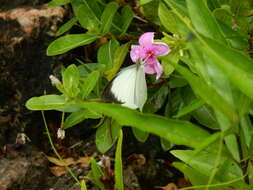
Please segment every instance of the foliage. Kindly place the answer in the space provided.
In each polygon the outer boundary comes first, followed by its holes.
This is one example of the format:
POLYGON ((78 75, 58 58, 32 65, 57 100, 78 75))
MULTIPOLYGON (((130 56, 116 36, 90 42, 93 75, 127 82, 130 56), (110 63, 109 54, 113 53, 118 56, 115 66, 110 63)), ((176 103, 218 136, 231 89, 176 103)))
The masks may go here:
MULTIPOLYGON (((103 153, 109 150, 118 139, 118 143, 115 167, 116 171, 116 185, 118 189, 123 189, 120 161, 121 151, 119 147, 122 142, 121 129, 124 125, 131 127, 138 140, 144 142, 150 133, 160 136, 163 149, 171 148, 174 144, 188 146, 191 150, 174 150, 170 152, 183 162, 174 162, 175 167, 182 171, 196 189, 212 189, 221 190, 231 188, 236 188, 245 190, 253 188, 253 168, 252 164, 253 146, 252 130, 253 68, 252 52, 253 18, 252 13, 253 5, 250 0, 237 1, 233 0, 141 0, 139 8, 136 12, 134 1, 117 3, 113 1, 106 2, 101 0, 53 0, 47 5, 56 6, 70 3, 75 16, 60 28, 56 35, 61 35, 69 31, 73 25, 78 25, 85 29, 86 33, 78 34, 67 34, 57 39, 50 44, 47 50, 47 55, 51 56, 61 54, 81 46, 94 45, 99 48, 97 52, 97 63, 87 63, 77 66, 73 64, 68 66, 62 73, 62 82, 55 84, 61 95, 46 95, 29 99, 26 104, 27 108, 33 110, 57 110, 70 113, 64 121, 64 129, 72 127, 88 118, 95 119, 101 118, 101 123, 97 126, 96 141, 98 149, 103 153), (127 58, 128 49, 133 40, 146 31, 145 24, 157 32, 163 34, 161 41, 166 43, 173 49, 169 54, 161 59, 164 71, 161 79, 155 81, 154 76, 147 76, 148 86, 148 99, 142 113, 119 105, 101 101, 100 95, 109 80, 113 79, 127 58)), ((103 189, 103 184, 99 179, 102 174, 95 161, 92 161, 93 182, 103 189)))

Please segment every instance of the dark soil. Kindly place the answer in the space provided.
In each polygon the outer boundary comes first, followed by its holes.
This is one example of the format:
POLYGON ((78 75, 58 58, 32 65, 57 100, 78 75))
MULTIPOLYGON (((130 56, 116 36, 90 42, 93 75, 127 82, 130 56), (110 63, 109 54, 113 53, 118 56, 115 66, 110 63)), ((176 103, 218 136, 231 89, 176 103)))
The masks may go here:
MULTIPOLYGON (((15 10, 17 8, 24 8, 20 11, 28 11, 32 9, 40 10, 45 8, 42 5, 48 1, 44 0, 14 0, 12 1, 0 0, 0 82, 0 190, 45 190, 49 189, 60 190, 71 190, 80 189, 71 176, 67 173, 58 177, 52 174, 50 168, 55 165, 49 162, 46 155, 55 157, 51 149, 46 135, 42 118, 40 112, 34 112, 30 111, 25 108, 25 103, 30 97, 42 95, 45 91, 49 93, 57 92, 51 85, 48 77, 51 73, 58 75, 61 66, 76 62, 74 58, 75 53, 84 52, 88 53, 82 49, 76 50, 60 56, 50 57, 46 56, 46 49, 49 43, 55 39, 55 33, 57 29, 71 14, 68 7, 60 9, 48 17, 38 14, 34 26, 28 29, 16 19, 3 16, 9 11, 15 10)), ((181 176, 174 168, 169 165, 173 158, 161 149, 158 137, 151 136, 146 143, 140 143, 136 141, 129 129, 125 129, 124 134, 128 142, 124 144, 123 153, 125 185, 125 189, 132 190, 136 190, 141 189, 145 190, 154 189, 155 186, 164 186, 171 182, 177 183, 181 176)), ((59 112, 50 111, 46 113, 47 122, 56 147, 63 157, 72 157, 75 159, 91 155, 101 158, 102 155, 98 152, 94 143, 94 137, 95 129, 92 127, 98 122, 93 120, 88 120, 75 127, 68 130, 65 139, 61 141, 55 138, 56 133, 61 117, 59 112)), ((87 175, 89 169, 76 164, 71 166, 74 172, 81 178, 87 175)), ((115 147, 106 154, 111 158, 115 157, 114 156, 115 147)), ((96 189, 92 184, 88 184, 88 189, 96 189)))

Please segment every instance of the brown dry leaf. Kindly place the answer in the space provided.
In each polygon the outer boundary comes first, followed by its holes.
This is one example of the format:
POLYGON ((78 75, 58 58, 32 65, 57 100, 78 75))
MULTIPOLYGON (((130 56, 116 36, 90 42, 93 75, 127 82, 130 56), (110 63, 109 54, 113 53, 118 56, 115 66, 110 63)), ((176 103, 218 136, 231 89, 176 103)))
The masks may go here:
POLYGON ((58 177, 59 177, 65 174, 67 171, 65 168, 66 167, 58 166, 54 166, 49 168, 52 174, 58 177))
POLYGON ((155 188, 158 188, 164 190, 177 190, 178 189, 176 184, 174 183, 170 183, 165 186, 155 186, 155 188))
POLYGON ((72 158, 71 157, 63 159, 63 161, 60 160, 54 157, 46 156, 49 161, 54 164, 58 166, 67 166, 72 165, 76 163, 76 161, 72 158))
POLYGON ((47 156, 47 159, 52 163, 58 166, 64 166, 75 165, 79 164, 83 167, 88 167, 90 163, 90 157, 80 157, 79 159, 75 160, 73 160, 75 159, 71 157, 63 159, 63 161, 60 160, 54 157, 47 156))
POLYGON ((89 167, 90 163, 90 159, 91 161, 90 157, 80 157, 76 162, 76 164, 81 164, 82 167, 89 167))

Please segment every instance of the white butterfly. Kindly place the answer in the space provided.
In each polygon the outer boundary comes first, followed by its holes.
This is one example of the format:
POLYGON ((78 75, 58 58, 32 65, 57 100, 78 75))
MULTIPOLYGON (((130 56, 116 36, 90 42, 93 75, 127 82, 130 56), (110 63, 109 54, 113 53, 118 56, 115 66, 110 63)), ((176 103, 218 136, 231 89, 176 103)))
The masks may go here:
POLYGON ((139 108, 142 111, 144 105, 147 99, 147 86, 145 76, 144 65, 142 64, 137 64, 139 63, 132 65, 122 69, 112 81, 108 87, 109 89, 106 89, 107 93, 109 91, 118 102, 122 103, 123 106, 135 109, 139 108))

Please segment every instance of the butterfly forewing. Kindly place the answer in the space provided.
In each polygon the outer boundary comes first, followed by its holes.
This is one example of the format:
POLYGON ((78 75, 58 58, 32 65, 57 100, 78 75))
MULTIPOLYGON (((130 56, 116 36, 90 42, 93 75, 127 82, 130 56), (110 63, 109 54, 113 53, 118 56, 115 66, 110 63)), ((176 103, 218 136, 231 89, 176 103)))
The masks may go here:
POLYGON ((135 98, 137 74, 137 66, 138 65, 134 64, 122 70, 116 77, 113 81, 112 84, 111 91, 114 95, 117 100, 123 103, 122 104, 122 105, 130 108, 135 109, 139 106, 135 104, 135 98))

